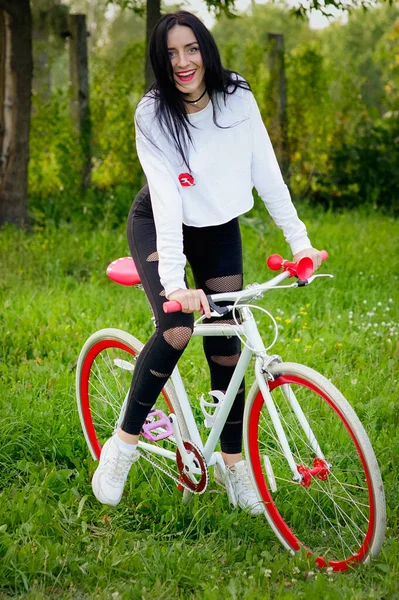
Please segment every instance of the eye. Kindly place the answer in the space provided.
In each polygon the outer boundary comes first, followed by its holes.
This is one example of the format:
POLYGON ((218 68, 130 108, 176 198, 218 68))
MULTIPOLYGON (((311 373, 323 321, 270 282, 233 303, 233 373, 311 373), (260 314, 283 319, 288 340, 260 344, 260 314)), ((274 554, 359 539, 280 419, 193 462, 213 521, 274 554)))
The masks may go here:
POLYGON ((190 53, 194 53, 198 51, 200 49, 197 47, 191 47, 189 50, 190 53))
POLYGON ((168 54, 169 58, 173 58, 175 56, 176 52, 175 50, 172 50, 168 51, 168 54))

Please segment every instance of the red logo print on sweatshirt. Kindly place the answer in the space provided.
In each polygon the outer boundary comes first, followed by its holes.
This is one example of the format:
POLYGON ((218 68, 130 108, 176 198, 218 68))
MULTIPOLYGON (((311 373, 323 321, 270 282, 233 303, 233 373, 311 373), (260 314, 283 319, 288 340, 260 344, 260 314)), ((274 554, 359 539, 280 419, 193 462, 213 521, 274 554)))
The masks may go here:
POLYGON ((195 185, 194 180, 194 178, 188 173, 181 173, 178 177, 180 184, 184 187, 189 187, 195 185))

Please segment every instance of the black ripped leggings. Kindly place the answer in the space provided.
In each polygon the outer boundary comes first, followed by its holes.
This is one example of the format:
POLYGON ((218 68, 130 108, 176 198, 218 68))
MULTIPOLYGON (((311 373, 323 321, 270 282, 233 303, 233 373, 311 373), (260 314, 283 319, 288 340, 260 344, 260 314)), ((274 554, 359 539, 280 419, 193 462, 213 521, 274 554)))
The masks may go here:
MULTIPOLYGON (((156 248, 156 233, 148 187, 146 185, 136 197, 128 218, 127 233, 130 249, 147 296, 151 304, 155 318, 156 330, 139 355, 130 390, 127 408, 122 428, 125 432, 137 435, 157 398, 187 345, 193 330, 194 315, 180 312, 164 314, 162 306, 166 300, 158 272, 158 256, 156 248)), ((197 288, 204 290, 206 294, 241 290, 243 281, 242 250, 238 218, 222 225, 199 228, 183 225, 184 252, 191 266, 197 288)), ((203 346, 210 370, 212 390, 226 391, 240 354, 240 343, 237 337, 203 337, 203 346)), ((221 447, 223 452, 232 454, 241 452, 244 399, 244 382, 239 390, 221 435, 221 447)), ((225 317, 231 319, 231 314, 225 317)))

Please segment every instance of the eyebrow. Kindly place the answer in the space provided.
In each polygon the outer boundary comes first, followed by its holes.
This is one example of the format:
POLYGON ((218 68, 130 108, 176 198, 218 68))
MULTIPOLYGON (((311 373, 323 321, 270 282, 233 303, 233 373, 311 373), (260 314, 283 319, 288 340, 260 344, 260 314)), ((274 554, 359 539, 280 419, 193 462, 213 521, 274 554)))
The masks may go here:
MULTIPOLYGON (((197 41, 192 41, 194 42, 189 43, 184 46, 185 48, 191 46, 195 44, 199 44, 198 43, 197 41)), ((168 47, 168 50, 172 50, 176 48, 173 47, 168 47)))

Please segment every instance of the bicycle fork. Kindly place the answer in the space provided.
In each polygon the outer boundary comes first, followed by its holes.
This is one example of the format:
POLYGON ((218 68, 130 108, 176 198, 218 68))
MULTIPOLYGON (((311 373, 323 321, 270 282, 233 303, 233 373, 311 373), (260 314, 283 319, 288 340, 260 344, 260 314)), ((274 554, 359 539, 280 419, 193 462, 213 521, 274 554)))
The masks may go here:
MULTIPOLYGON (((305 487, 309 487, 312 477, 316 476, 323 480, 327 478, 330 466, 326 461, 324 455, 295 395, 289 384, 281 385, 283 393, 298 421, 305 435, 317 458, 314 460, 314 468, 308 468, 304 465, 297 465, 294 458, 277 410, 273 399, 265 379, 265 372, 264 361, 259 355, 256 363, 255 370, 257 382, 262 393, 263 399, 274 427, 283 452, 291 470, 293 475, 293 481, 299 483, 305 487)), ((266 471, 272 491, 276 491, 277 488, 271 464, 267 455, 264 459, 266 471)))
MULTIPOLYGON (((267 409, 286 459, 293 474, 293 481, 300 483, 302 480, 302 476, 299 472, 293 456, 279 416, 274 402, 265 379, 265 373, 262 359, 258 356, 255 367, 255 372, 258 385, 263 397, 265 405, 267 409)), ((266 470, 270 479, 274 480, 274 476, 272 475, 270 462, 268 462, 266 466, 266 470)), ((275 487, 275 482, 270 481, 271 487, 275 487)))

